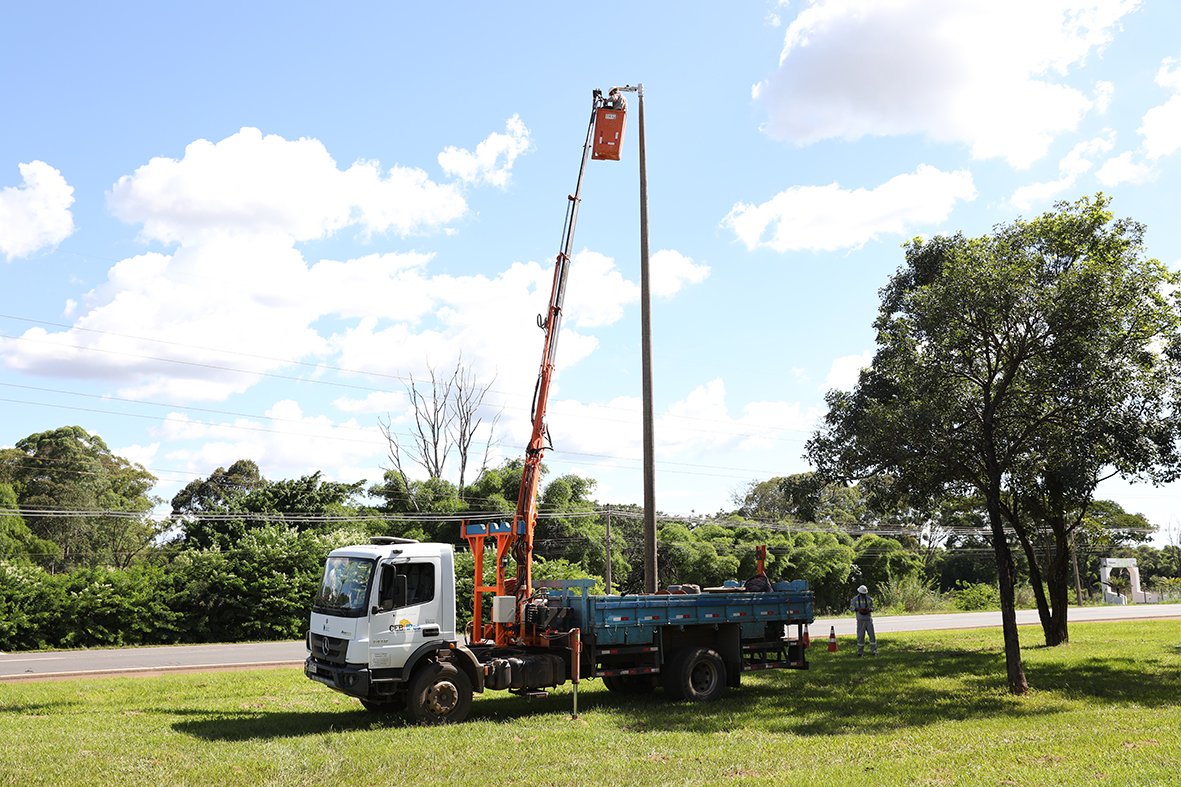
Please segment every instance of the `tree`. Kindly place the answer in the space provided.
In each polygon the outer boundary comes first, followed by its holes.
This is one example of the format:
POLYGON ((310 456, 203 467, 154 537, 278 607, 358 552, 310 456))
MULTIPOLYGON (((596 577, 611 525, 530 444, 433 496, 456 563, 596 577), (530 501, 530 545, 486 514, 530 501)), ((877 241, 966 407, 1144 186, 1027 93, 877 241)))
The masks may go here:
POLYGON ((866 513, 866 507, 857 488, 846 484, 827 481, 815 472, 805 472, 749 484, 744 496, 736 501, 739 505, 736 513, 743 518, 767 522, 789 521, 811 523, 831 524, 843 527, 852 527, 862 522, 866 513))
POLYGON ((867 533, 857 538, 854 544, 855 578, 862 583, 879 588, 887 584, 919 576, 923 569, 922 557, 895 539, 867 533))
POLYGON ((906 263, 884 289, 877 322, 878 348, 872 368, 863 372, 853 393, 831 392, 825 428, 809 442, 809 454, 830 473, 846 475, 893 471, 908 489, 934 495, 973 491, 983 499, 998 570, 1010 689, 1022 693, 1026 687, 1012 607, 1013 561, 1004 526, 1012 527, 1028 557, 1035 591, 1041 587, 1032 519, 1052 533, 1053 549, 1047 572, 1053 611, 1043 596, 1038 601, 1048 645, 1065 640, 1068 536, 1083 518, 1096 484, 1107 474, 1117 473, 1163 480, 1176 476, 1177 394, 1181 354, 1177 308, 1166 294, 1179 280, 1157 261, 1144 257, 1142 224, 1112 218, 1105 196, 1059 204, 1044 216, 997 227, 992 235, 969 240, 960 234, 909 243, 906 263))
POLYGON ((287 525, 298 531, 307 530, 328 531, 344 526, 343 518, 361 517, 355 499, 364 489, 364 482, 324 482, 319 471, 299 478, 270 481, 262 477, 256 463, 246 459, 235 462, 228 470, 219 467, 207 479, 192 481, 172 499, 173 522, 180 526, 187 547, 197 549, 233 547, 249 532, 271 522, 287 525))
POLYGON ((53 542, 38 538, 34 535, 19 512, 17 497, 13 487, 6 483, 0 483, 0 560, 24 562, 48 563, 59 557, 58 548, 53 542))
POLYGON ((219 467, 206 479, 199 479, 191 482, 173 497, 171 503, 174 513, 192 514, 211 513, 226 513, 240 508, 241 501, 253 490, 264 483, 258 465, 253 460, 242 459, 235 462, 227 469, 219 467))
MULTIPOLYGON (((402 487, 409 492, 413 491, 407 465, 418 465, 430 480, 443 479, 453 452, 458 458, 458 492, 462 495, 474 444, 483 427, 486 411, 484 401, 493 383, 478 384, 470 367, 464 367, 461 355, 449 377, 439 377, 434 368, 428 367, 429 383, 420 382, 411 376, 406 388, 411 410, 410 433, 401 434, 395 430, 392 416, 380 421, 380 428, 386 440, 391 469, 400 479, 402 487)), ((491 448, 495 443, 495 428, 500 416, 499 410, 491 418, 484 444, 480 472, 486 467, 491 448)), ((411 493, 408 499, 412 505, 417 505, 417 499, 411 493)))
POLYGON ((540 496, 538 519, 534 536, 538 555, 550 560, 563 560, 582 565, 586 570, 604 574, 606 561, 605 528, 596 513, 594 502, 589 497, 596 483, 594 479, 568 474, 554 479, 546 485, 540 496))
POLYGON ((7 475, 13 486, 29 527, 35 536, 54 542, 61 551, 53 566, 68 569, 84 565, 127 566, 150 545, 159 528, 147 515, 157 501, 148 494, 157 480, 146 469, 112 453, 102 438, 78 426, 70 426, 31 435, 21 440, 7 455, 7 475))
POLYGON ((807 454, 824 476, 835 479, 865 478, 880 473, 892 474, 902 487, 918 496, 935 497, 974 490, 985 500, 999 578, 1008 681, 1012 693, 1023 693, 1029 689, 1021 659, 1014 600, 1014 570, 1001 509, 1003 482, 1029 441, 1019 420, 1010 415, 1021 411, 1026 394, 1018 375, 1036 342, 1039 326, 1029 324, 1019 307, 1023 294, 1009 285, 1013 260, 987 238, 970 240, 960 235, 912 241, 906 248, 906 263, 883 289, 876 327, 878 347, 871 367, 862 371, 852 392, 833 390, 825 396, 829 407, 822 429, 807 442, 807 454))

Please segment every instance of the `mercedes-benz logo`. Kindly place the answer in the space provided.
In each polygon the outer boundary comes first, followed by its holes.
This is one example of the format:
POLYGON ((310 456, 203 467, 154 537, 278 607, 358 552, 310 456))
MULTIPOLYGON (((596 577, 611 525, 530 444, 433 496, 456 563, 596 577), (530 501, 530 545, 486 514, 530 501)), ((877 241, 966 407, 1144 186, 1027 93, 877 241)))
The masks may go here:
POLYGON ((323 656, 328 656, 330 652, 331 647, 329 642, 327 638, 322 638, 320 645, 323 656))

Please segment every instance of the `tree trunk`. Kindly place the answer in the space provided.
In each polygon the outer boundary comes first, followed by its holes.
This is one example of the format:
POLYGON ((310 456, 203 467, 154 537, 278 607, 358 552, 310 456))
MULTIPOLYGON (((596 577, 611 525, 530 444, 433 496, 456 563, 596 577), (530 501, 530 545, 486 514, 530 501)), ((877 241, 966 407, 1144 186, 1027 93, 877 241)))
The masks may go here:
POLYGON ((1036 552, 1023 523, 1018 521, 1016 516, 1010 515, 1009 519, 1020 542, 1029 565, 1030 580, 1034 595, 1046 645, 1051 646, 1058 644, 1054 639, 1053 615, 1043 582, 1041 569, 1038 563, 1036 552))
POLYGON ((1015 588, 1013 559, 1005 536, 1000 504, 999 479, 993 483, 986 500, 998 573, 1003 635, 1005 649, 1006 667, 1009 691, 1014 694, 1022 695, 1027 693, 1029 688, 1022 661, 1015 611, 1015 588))
POLYGON ((1068 627, 1068 606, 1070 559, 1070 552, 1067 534, 1064 527, 1056 527, 1054 535, 1054 554, 1050 562, 1047 578, 1052 608, 1052 631, 1053 637, 1047 636, 1047 645, 1053 646, 1069 642, 1068 627))

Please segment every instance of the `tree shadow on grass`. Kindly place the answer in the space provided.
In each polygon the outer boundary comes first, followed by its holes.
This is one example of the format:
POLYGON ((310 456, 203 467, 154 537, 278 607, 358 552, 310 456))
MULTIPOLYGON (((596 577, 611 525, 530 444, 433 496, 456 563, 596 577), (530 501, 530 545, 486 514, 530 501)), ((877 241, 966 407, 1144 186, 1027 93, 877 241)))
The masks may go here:
POLYGON ((1093 698, 1115 703, 1130 703, 1153 707, 1181 705, 1181 674, 1174 670, 1155 669, 1148 673, 1146 667, 1156 665, 1126 657, 1104 657, 1066 663, 1051 663, 1027 665, 1028 680, 1038 691, 1052 691, 1064 697, 1074 699, 1093 698))
MULTIPOLYGON (((815 653, 810 671, 773 671, 745 674, 743 687, 708 705, 666 702, 662 691, 640 696, 611 695, 596 681, 584 683, 578 699, 579 712, 611 715, 620 729, 628 732, 679 731, 707 734, 743 729, 804 736, 821 735, 873 734, 949 721, 1048 716, 1067 710, 1073 701, 1091 699, 1151 706, 1181 705, 1181 676, 1146 673, 1146 664, 1126 657, 1026 664, 1028 678, 1039 699, 1036 703, 1007 693, 1003 651, 999 648, 985 650, 890 642, 877 657, 855 658, 850 651, 839 654, 815 653)), ((303 712, 254 710, 229 712, 158 710, 161 714, 193 716, 173 725, 177 731, 208 740, 231 741, 312 735, 339 731, 405 728, 409 723, 399 714, 376 715, 357 706, 356 710, 303 712)), ((468 722, 510 722, 538 716, 568 719, 573 706, 569 687, 537 701, 492 691, 474 702, 468 722)))
POLYGON ((67 708, 76 706, 80 703, 73 701, 52 701, 54 702, 11 704, 0 703, 0 713, 6 713, 28 715, 48 715, 59 712, 67 708))

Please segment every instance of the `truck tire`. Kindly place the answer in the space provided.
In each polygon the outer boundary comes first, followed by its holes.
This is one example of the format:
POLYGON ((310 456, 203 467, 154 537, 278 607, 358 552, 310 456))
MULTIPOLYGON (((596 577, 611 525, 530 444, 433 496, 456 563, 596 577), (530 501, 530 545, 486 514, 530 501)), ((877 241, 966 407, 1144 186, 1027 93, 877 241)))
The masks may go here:
POLYGON ((699 702, 708 702, 718 699, 726 688, 726 668, 719 654, 711 649, 699 647, 688 647, 675 652, 662 674, 665 691, 672 699, 699 702))
POLYGON ((420 666, 415 672, 409 684, 407 695, 407 710, 412 721, 427 724, 437 724, 463 721, 469 713, 472 700, 472 689, 470 680, 466 674, 451 664, 428 662, 420 666))
POLYGON ((626 695, 638 695, 650 693, 655 689, 655 677, 650 675, 627 675, 625 676, 606 676, 602 678, 604 685, 610 692, 626 695))

